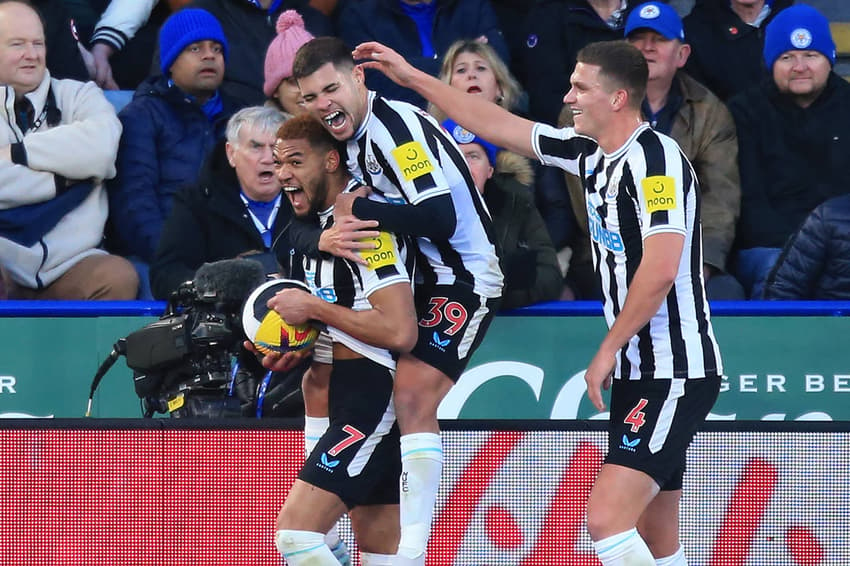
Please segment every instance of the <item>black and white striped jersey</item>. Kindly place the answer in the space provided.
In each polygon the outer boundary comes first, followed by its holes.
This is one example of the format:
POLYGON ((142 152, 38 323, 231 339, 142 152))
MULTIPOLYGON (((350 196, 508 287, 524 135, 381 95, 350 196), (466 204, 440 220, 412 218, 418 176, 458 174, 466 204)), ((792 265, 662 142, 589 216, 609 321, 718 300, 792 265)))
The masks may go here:
MULTIPOLYGON (((347 259, 331 256, 326 259, 303 258, 304 278, 314 295, 326 301, 359 311, 373 308, 368 298, 373 293, 390 285, 400 283, 411 284, 415 254, 409 254, 407 238, 382 231, 375 241, 379 247, 359 252, 367 262, 366 267, 347 259)), ((352 350, 390 369, 395 369, 395 359, 388 350, 367 344, 328 324, 328 333, 333 341, 342 343, 352 350)), ((333 223, 333 207, 320 213, 320 221, 323 228, 329 228, 333 223)), ((350 190, 360 185, 353 182, 345 190, 350 190)), ((369 198, 381 199, 374 195, 369 198)))
POLYGON ((587 214, 595 267, 600 279, 604 300, 604 314, 610 328, 625 303, 629 286, 642 258, 644 239, 656 233, 673 232, 685 235, 685 242, 676 280, 656 315, 631 339, 618 356, 615 377, 631 379, 652 378, 698 378, 722 374, 722 363, 710 320, 710 314, 704 288, 698 181, 691 165, 674 140, 653 130, 645 123, 638 127, 624 145, 611 154, 605 154, 592 139, 577 134, 573 128, 556 128, 543 124, 535 124, 531 140, 535 153, 542 163, 558 167, 581 177, 585 188, 587 214))
POLYGON ((473 183, 465 158, 454 141, 430 115, 410 104, 387 100, 370 91, 367 115, 354 137, 347 143, 347 166, 352 175, 373 188, 393 204, 417 204, 436 196, 450 194, 454 204, 456 219, 455 233, 446 241, 435 241, 425 237, 416 237, 419 250, 427 261, 416 265, 424 281, 450 285, 459 281, 470 285, 478 295, 488 298, 501 297, 502 279, 489 213, 473 183))

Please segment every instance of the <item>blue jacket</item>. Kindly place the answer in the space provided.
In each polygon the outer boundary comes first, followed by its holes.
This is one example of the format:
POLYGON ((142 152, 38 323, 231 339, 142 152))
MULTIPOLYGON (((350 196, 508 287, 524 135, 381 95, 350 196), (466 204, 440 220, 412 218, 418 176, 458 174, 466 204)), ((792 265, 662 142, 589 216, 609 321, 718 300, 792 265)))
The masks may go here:
MULTIPOLYGON (((365 41, 378 41, 400 53, 409 63, 433 76, 438 76, 443 56, 454 41, 461 39, 474 39, 483 35, 505 63, 509 63, 508 47, 499 28, 498 20, 488 0, 436 0, 437 5, 431 40, 435 53, 434 57, 422 57, 422 47, 415 22, 403 12, 398 0, 353 0, 342 3, 337 24, 339 36, 352 48, 365 41)), ((411 90, 400 87, 379 72, 367 71, 367 86, 386 98, 409 102, 422 108, 427 107, 424 99, 411 90)))
POLYGON ((204 159, 223 136, 227 120, 237 108, 235 103, 223 95, 223 109, 212 124, 198 104, 162 77, 148 78, 139 86, 132 101, 118 113, 123 127, 117 162, 118 175, 108 183, 110 211, 109 247, 117 253, 127 256, 137 256, 149 263, 153 260, 163 224, 171 208, 172 196, 180 187, 197 181, 204 159))
POLYGON ((843 195, 826 201, 813 210, 801 227, 789 240, 765 284, 765 299, 804 300, 850 300, 850 195, 843 195))

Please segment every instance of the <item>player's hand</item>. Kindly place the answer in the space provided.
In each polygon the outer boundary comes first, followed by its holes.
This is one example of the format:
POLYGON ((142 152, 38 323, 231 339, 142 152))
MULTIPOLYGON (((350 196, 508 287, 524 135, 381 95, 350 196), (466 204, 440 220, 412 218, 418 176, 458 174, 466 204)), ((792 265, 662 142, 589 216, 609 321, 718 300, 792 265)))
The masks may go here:
POLYGON ((600 412, 606 408, 602 398, 602 389, 608 390, 611 386, 613 373, 616 362, 615 354, 610 353, 600 349, 595 355, 585 373, 585 379, 587 387, 588 397, 593 404, 600 412))
POLYGON ((114 48, 107 44, 98 42, 92 46, 91 53, 93 57, 94 71, 94 75, 92 78, 103 90, 119 90, 119 87, 113 78, 111 66, 109 59, 114 52, 114 48))
POLYGON ((412 85, 417 69, 408 63, 400 54, 388 47, 378 42, 371 41, 359 44, 352 53, 355 60, 365 60, 359 65, 365 69, 376 69, 401 86, 408 87, 412 85))
POLYGON ((312 305, 314 301, 320 301, 322 300, 300 289, 285 289, 275 294, 267 303, 267 307, 276 311, 281 317, 285 321, 289 324, 296 325, 306 323, 314 318, 312 314, 312 305))
POLYGON ((360 220, 353 216, 342 216, 334 221, 333 227, 321 232, 318 250, 365 265, 366 261, 357 251, 366 249, 375 249, 374 239, 380 235, 380 231, 377 230, 378 222, 373 220, 360 220))
POLYGON ((355 190, 344 193, 340 193, 335 200, 334 209, 334 219, 344 216, 349 216, 353 215, 353 203, 356 198, 366 198, 371 192, 371 188, 366 186, 362 186, 355 190))
POLYGON ((260 360, 263 367, 269 370, 277 372, 285 372, 300 364, 304 359, 312 354, 312 348, 284 353, 285 354, 276 353, 262 354, 250 341, 246 340, 243 345, 246 349, 256 354, 260 360))

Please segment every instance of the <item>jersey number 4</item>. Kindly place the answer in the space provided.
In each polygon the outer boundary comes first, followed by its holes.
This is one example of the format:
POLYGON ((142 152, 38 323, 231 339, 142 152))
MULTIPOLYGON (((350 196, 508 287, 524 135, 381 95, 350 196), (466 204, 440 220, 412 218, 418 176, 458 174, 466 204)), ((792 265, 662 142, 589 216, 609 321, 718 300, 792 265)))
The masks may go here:
POLYGON ((444 318, 452 324, 443 333, 449 336, 452 336, 464 327, 468 318, 468 313, 463 305, 454 301, 450 301, 445 297, 434 297, 430 299, 428 311, 419 322, 420 326, 428 328, 437 326, 442 322, 444 318))
POLYGON ((638 433, 640 428, 645 424, 645 417, 646 415, 643 411, 649 401, 645 399, 640 399, 633 409, 628 413, 623 422, 626 424, 631 425, 631 433, 638 433))

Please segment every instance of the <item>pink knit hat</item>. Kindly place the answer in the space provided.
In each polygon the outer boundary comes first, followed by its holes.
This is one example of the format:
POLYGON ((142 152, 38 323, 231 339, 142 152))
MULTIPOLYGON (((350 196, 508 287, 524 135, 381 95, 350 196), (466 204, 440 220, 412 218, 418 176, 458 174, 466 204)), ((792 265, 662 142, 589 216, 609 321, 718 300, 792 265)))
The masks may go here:
POLYGON ((266 96, 270 98, 285 78, 291 77, 294 58, 297 51, 301 46, 315 37, 305 29, 302 16, 296 10, 285 10, 279 17, 276 24, 277 35, 269 45, 266 55, 264 67, 264 75, 265 79, 263 89, 266 96))

